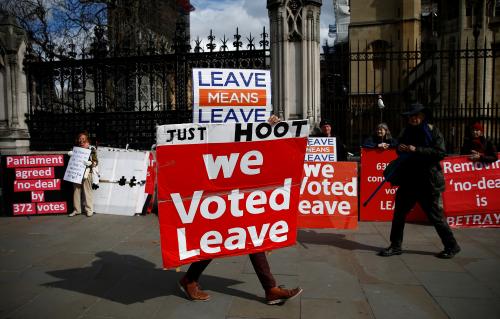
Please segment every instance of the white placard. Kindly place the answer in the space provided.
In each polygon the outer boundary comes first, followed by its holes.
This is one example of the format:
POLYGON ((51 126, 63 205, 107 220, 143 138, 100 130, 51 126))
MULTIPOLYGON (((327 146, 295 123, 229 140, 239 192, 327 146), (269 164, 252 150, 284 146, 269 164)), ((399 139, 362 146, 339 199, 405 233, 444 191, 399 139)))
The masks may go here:
POLYGON ((265 122, 270 117, 272 109, 271 100, 271 79, 269 70, 249 69, 221 69, 209 68, 203 69, 193 68, 193 123, 218 123, 237 122, 241 123, 258 122, 265 122))
POLYGON ((307 162, 337 162, 337 154, 336 137, 309 137, 308 140, 307 151, 306 149, 305 160, 307 162))
POLYGON ((74 146, 72 150, 73 153, 68 163, 63 179, 72 183, 81 184, 82 182, 85 170, 86 169, 85 162, 88 161, 92 150, 88 149, 74 146))
POLYGON ((141 213, 147 196, 145 192, 145 183, 149 156, 149 152, 145 151, 128 150, 116 148, 100 147, 97 151, 99 162, 100 181, 98 189, 94 191, 94 211, 98 213, 131 216, 141 213))

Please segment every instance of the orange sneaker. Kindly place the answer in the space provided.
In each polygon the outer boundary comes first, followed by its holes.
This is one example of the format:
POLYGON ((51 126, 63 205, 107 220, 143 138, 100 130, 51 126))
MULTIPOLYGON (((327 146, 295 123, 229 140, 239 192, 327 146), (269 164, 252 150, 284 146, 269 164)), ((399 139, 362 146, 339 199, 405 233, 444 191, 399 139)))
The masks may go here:
POLYGON ((189 282, 189 280, 185 277, 183 277, 178 283, 178 285, 181 290, 186 296, 189 299, 193 301, 207 301, 210 299, 210 295, 201 290, 201 289, 199 285, 196 281, 189 282))
POLYGON ((283 286, 278 286, 280 287, 274 287, 266 291, 266 303, 269 305, 283 304, 284 303, 288 300, 290 300, 294 298, 299 295, 303 290, 303 289, 299 287, 292 289, 286 289, 281 287, 283 286))

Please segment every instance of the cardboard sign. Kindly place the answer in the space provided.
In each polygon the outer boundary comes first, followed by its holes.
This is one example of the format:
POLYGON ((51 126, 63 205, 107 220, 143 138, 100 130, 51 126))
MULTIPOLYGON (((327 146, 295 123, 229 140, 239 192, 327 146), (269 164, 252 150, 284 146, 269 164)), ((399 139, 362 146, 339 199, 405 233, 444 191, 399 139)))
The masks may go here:
POLYGON ((337 154, 336 137, 308 137, 308 143, 305 158, 305 162, 337 162, 337 154))
POLYGON ((467 156, 446 157, 441 163, 445 177, 446 186, 443 198, 446 219, 450 226, 455 227, 500 227, 500 160, 493 163, 471 162, 467 156))
POLYGON ((271 79, 269 70, 241 69, 201 69, 193 68, 193 90, 194 94, 193 113, 193 123, 217 123, 238 122, 242 123, 255 122, 265 122, 271 114, 272 109, 271 100, 271 79))
MULTIPOLYGON (((383 171, 391 161, 397 158, 396 150, 391 149, 383 150, 368 148, 361 148, 361 155, 360 193, 360 221, 391 221, 393 216, 395 205, 395 196, 398 186, 392 187, 388 181, 384 185, 368 203, 365 208, 363 205, 380 184, 384 181, 383 171)), ((410 221, 427 221, 427 217, 418 204, 408 215, 406 220, 410 221)))
POLYGON ((200 260, 226 256, 248 254, 293 245, 296 240, 297 209, 306 143, 309 126, 305 121, 281 122, 273 126, 266 123, 186 124, 160 126, 157 131, 157 171, 160 231, 164 267, 173 267, 200 260))
POLYGON ((326 228, 353 229, 357 227, 358 216, 357 163, 351 162, 333 162, 327 163, 307 162, 303 165, 305 174, 302 181, 300 191, 300 200, 298 210, 298 224, 300 228, 326 228))
POLYGON ((143 207, 146 200, 145 187, 149 154, 150 152, 106 147, 99 147, 97 150, 97 155, 99 162, 100 184, 98 189, 94 191, 94 210, 96 213, 129 216, 142 213, 143 207))
POLYGON ((24 215, 49 214, 60 214, 67 213, 68 209, 68 204, 66 200, 68 191, 68 187, 63 190, 63 184, 61 180, 64 170, 64 155, 50 154, 52 155, 31 155, 9 156, 2 158, 2 161, 5 165, 2 176, 4 180, 3 195, 5 201, 4 212, 11 212, 13 216, 24 215))
POLYGON ((88 161, 92 150, 88 149, 74 146, 72 150, 73 154, 70 158, 65 174, 63 179, 72 183, 81 184, 84 176, 85 168, 86 170, 85 162, 88 161))

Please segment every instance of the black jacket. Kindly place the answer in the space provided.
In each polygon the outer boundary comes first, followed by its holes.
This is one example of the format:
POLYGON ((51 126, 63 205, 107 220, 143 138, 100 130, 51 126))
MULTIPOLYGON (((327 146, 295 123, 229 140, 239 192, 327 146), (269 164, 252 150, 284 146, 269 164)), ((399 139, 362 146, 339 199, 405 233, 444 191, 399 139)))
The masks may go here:
POLYGON ((371 135, 373 136, 368 137, 363 143, 362 147, 367 148, 377 148, 379 143, 384 143, 389 144, 390 149, 391 148, 395 148, 397 146, 397 142, 395 139, 391 138, 380 138, 380 137, 376 135, 371 135))
POLYGON ((401 174, 401 186, 406 185, 406 187, 417 187, 423 190, 430 188, 430 190, 438 192, 444 191, 445 184, 444 177, 440 163, 446 154, 444 138, 437 128, 430 124, 423 124, 417 127, 406 126, 402 131, 398 140, 398 144, 412 145, 416 147, 416 151, 412 153, 400 153, 401 163, 398 173, 401 174), (427 125, 427 129, 423 126, 427 125))

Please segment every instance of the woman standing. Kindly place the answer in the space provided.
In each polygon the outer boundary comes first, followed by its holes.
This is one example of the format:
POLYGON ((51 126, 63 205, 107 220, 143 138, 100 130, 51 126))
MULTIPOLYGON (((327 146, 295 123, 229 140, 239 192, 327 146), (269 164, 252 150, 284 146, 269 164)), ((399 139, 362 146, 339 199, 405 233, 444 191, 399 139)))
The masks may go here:
MULTIPOLYGON (((83 208, 87 217, 91 217, 93 214, 93 193, 92 195, 93 170, 96 169, 98 162, 95 147, 90 145, 89 137, 87 132, 82 132, 77 135, 76 146, 92 150, 88 161, 84 161, 86 168, 84 174, 83 180, 81 184, 73 183, 73 202, 74 210, 68 217, 72 217, 82 213, 82 198, 83 200, 83 208)), ((72 155, 72 150, 67 154, 72 155)))

